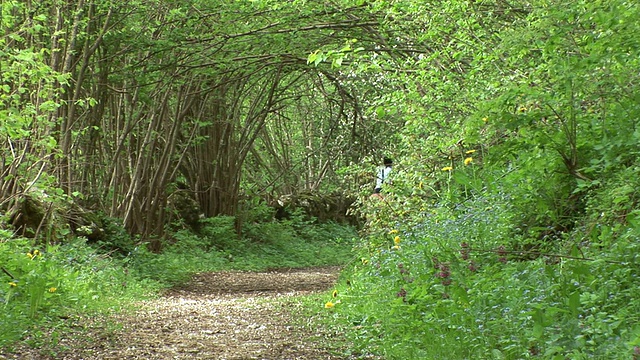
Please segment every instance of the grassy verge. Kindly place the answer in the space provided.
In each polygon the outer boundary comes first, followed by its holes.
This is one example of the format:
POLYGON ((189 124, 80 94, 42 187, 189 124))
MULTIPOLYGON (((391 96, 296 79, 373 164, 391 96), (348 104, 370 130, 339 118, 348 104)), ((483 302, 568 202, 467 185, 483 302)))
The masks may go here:
POLYGON ((80 238, 62 245, 36 246, 29 239, 11 239, 7 233, 0 242, 0 264, 3 270, 0 286, 0 305, 4 309, 0 314, 0 353, 10 353, 15 346, 56 348, 59 340, 73 328, 77 318, 121 311, 139 300, 156 296, 160 291, 188 280, 192 274, 198 272, 228 270, 249 270, 254 271, 287 267, 292 268, 343 264, 349 261, 355 232, 351 227, 335 224, 300 224, 292 222, 269 222, 246 225, 244 234, 239 236, 233 231, 233 218, 215 218, 204 221, 198 234, 187 231, 176 231, 161 254, 150 253, 143 245, 133 248, 124 256, 106 255, 80 238))
POLYGON ((334 289, 322 293, 293 298, 290 300, 293 304, 289 306, 295 318, 299 319, 298 325, 312 335, 306 340, 316 344, 320 344, 327 353, 331 354, 333 358, 346 359, 360 359, 364 360, 383 359, 381 349, 376 345, 368 341, 368 335, 364 334, 368 331, 357 324, 346 321, 345 314, 342 308, 344 301, 348 301, 348 295, 342 293, 346 279, 342 279, 334 289))

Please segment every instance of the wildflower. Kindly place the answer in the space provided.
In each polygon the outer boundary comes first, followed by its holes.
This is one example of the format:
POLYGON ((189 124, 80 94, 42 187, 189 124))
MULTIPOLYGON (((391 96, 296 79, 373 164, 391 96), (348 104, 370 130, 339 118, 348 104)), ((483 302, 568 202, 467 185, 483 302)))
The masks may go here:
POLYGON ((539 355, 539 350, 536 346, 532 345, 529 349, 529 351, 530 355, 534 356, 539 355))
POLYGON ((327 309, 333 308, 336 305, 332 302, 330 301, 326 303, 324 307, 327 309))
POLYGON ((401 241, 401 240, 399 236, 395 236, 394 240, 394 244, 399 245, 399 244, 401 241))
POLYGON ((481 120, 486 123, 487 121, 488 123, 488 118, 486 117, 485 117, 481 120))
POLYGON ((52 293, 53 293, 58 289, 55 287, 51 287, 50 289, 49 287, 49 292, 52 293))
POLYGON ((16 287, 17 285, 17 283, 12 281, 12 282, 7 283, 12 287, 16 287))
POLYGON ((40 255, 39 249, 38 251, 37 249, 33 251, 33 256, 36 257, 36 256, 40 255))
POLYGON ((394 230, 391 230, 387 233, 390 234, 396 234, 400 231, 396 229, 392 229, 394 230))
POLYGON ((436 274, 436 277, 444 278, 448 278, 450 276, 450 272, 449 268, 447 264, 439 264, 438 268, 441 270, 441 271, 436 274))
POLYGON ((453 167, 449 166, 445 167, 444 167, 440 170, 445 171, 449 171, 453 170, 453 167))
POLYGON ((464 159, 464 164, 466 165, 470 165, 468 164, 472 163, 473 159, 472 157, 468 157, 464 159))
POLYGON ((527 107, 523 106, 520 106, 518 110, 521 113, 523 113, 527 111, 527 107))
POLYGON ((401 298, 406 302, 407 291, 403 288, 402 287, 398 293, 397 291, 396 297, 401 298))
POLYGON ((337 290, 334 290, 332 294, 332 297, 335 298, 336 298, 338 294, 337 290))
POLYGON ((396 245, 392 247, 392 249, 397 250, 401 249, 400 248, 400 246, 398 245, 396 245))
POLYGON ((407 273, 407 271, 404 267, 404 264, 402 263, 398 263, 397 266, 398 268, 400 273, 403 274, 407 273))
POLYGON ((362 258, 361 261, 363 265, 367 265, 369 261, 368 259, 362 258))
POLYGON ((467 260, 469 257, 470 252, 469 245, 468 243, 464 242, 463 242, 460 244, 461 248, 460 253, 463 260, 467 260))
POLYGON ((30 258, 28 259, 33 259, 34 255, 30 252, 29 251, 26 255, 28 257, 30 258))
POLYGON ((466 154, 472 154, 476 152, 476 151, 477 150, 474 149, 466 151, 466 154))

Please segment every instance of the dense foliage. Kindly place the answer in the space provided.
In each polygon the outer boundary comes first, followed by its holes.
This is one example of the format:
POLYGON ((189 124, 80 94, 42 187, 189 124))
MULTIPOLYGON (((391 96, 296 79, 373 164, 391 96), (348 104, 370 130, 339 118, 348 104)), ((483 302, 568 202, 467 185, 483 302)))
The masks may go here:
POLYGON ((158 285, 183 281, 190 272, 225 267, 249 269, 345 262, 343 245, 330 239, 349 237, 347 227, 310 221, 296 206, 313 207, 329 217, 357 199, 351 210, 362 227, 361 240, 337 290, 326 301, 328 318, 361 345, 353 353, 377 353, 389 358, 467 358, 640 359, 640 301, 634 295, 639 286, 640 214, 638 208, 640 117, 640 4, 625 0, 503 0, 241 1, 160 1, 24 2, 2 1, 0 31, 0 209, 3 322, 11 328, 2 340, 14 339, 39 321, 87 307, 103 296, 139 296, 158 285), (375 165, 385 155, 394 157, 393 184, 386 187, 383 200, 369 198, 375 165), (286 261, 275 260, 282 253, 290 254, 286 261), (283 212, 275 222, 274 207, 283 212))
POLYGON ((434 64, 438 57, 418 61, 414 75, 406 81, 417 91, 394 94, 395 107, 407 109, 407 124, 395 138, 400 159, 393 185, 383 202, 363 199, 363 212, 368 216, 360 262, 350 269, 330 306, 336 317, 362 346, 358 351, 383 353, 389 359, 543 358, 548 359, 627 359, 640 357, 640 303, 634 295, 640 285, 638 249, 640 245, 637 181, 640 169, 637 162, 639 109, 638 94, 640 43, 636 18, 640 13, 638 5, 628 1, 528 2, 507 9, 498 4, 445 1, 431 7, 431 13, 446 13, 451 28, 438 27, 432 37, 463 69, 443 74, 434 64), (508 27, 489 18, 509 19, 508 27))

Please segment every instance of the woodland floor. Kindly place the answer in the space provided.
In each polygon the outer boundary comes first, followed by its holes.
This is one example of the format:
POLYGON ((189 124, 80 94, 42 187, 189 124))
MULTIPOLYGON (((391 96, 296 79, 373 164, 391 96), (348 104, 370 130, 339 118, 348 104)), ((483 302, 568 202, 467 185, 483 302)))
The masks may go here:
MULTIPOLYGON (((143 302, 139 308, 127 315, 116 315, 111 319, 88 319, 78 320, 77 328, 83 328, 76 335, 60 339, 54 349, 18 349, 14 355, 0 355, 0 359, 230 359, 250 359, 344 359, 350 357, 336 355, 329 349, 327 344, 343 343, 339 335, 326 329, 316 329, 312 324, 300 316, 300 303, 295 297, 311 294, 331 288, 338 276, 339 268, 332 267, 300 270, 277 271, 261 273, 237 272, 206 273, 197 275, 184 287, 171 290, 158 299, 143 302)), ((320 300, 318 308, 325 311, 320 300)))

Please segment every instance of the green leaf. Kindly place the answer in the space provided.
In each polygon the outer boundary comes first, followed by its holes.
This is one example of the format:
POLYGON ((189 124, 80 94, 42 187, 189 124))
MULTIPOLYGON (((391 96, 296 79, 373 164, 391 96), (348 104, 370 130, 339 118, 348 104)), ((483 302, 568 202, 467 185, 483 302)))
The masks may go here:
POLYGON ((505 357, 503 353, 498 349, 492 349, 492 351, 491 352, 494 359, 504 359, 505 357))
POLYGON ((568 297, 567 302, 569 309, 572 314, 572 315, 577 316, 579 312, 580 302, 580 291, 575 291, 568 297))
MULTIPOLYGON (((318 58, 318 53, 316 52, 312 52, 314 53, 309 54, 307 60, 307 64, 315 63, 318 58)), ((316 64, 317 66, 317 63, 316 64)))
POLYGON ((539 339, 543 336, 544 332, 544 326, 538 323, 535 323, 533 329, 532 334, 534 338, 539 339))

